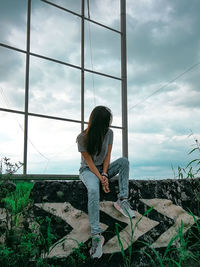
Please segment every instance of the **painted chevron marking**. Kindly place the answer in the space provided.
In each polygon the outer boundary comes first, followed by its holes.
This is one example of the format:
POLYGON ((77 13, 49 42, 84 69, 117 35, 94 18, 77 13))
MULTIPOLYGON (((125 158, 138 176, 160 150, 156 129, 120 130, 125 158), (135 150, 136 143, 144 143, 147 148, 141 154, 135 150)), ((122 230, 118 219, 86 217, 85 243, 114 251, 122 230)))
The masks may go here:
MULTIPOLYGON (((34 204, 38 207, 41 208, 50 213, 61 218, 63 220, 67 222, 73 229, 68 235, 64 236, 60 239, 67 238, 64 242, 59 244, 52 249, 48 257, 54 257, 52 256, 61 257, 66 257, 70 255, 73 250, 79 242, 86 242, 90 237, 90 228, 89 224, 88 215, 84 212, 75 208, 69 203, 65 202, 66 203, 50 203, 34 204)), ((122 241, 125 251, 130 244, 131 234, 131 224, 129 218, 125 217, 120 213, 113 207, 113 202, 109 201, 104 202, 100 202, 100 210, 107 214, 116 221, 124 222, 126 226, 120 233, 120 237, 122 241)), ((134 232, 134 236, 133 241, 134 242, 142 235, 143 235, 151 229, 155 227, 159 223, 150 219, 143 217, 142 221, 139 223, 134 232)), ((104 253, 108 253, 119 252, 120 250, 118 243, 116 233, 113 238, 108 241, 103 248, 104 253)), ((136 211, 136 218, 133 219, 133 225, 143 216, 136 211)), ((102 230, 105 230, 109 227, 106 225, 101 223, 102 230)))
MULTIPOLYGON (((73 229, 68 235, 62 237, 61 239, 65 238, 67 239, 63 242, 54 247, 49 254, 48 257, 66 257, 70 255, 73 249, 77 247, 78 243, 82 242, 86 242, 90 237, 90 228, 88 219, 88 215, 82 211, 75 208, 70 204, 70 203, 67 202, 63 203, 48 203, 34 204, 37 206, 54 215, 59 217, 65 221, 74 228, 73 229)), ((105 224, 101 224, 101 228, 105 231, 107 227, 105 224)))
MULTIPOLYGON (((163 199, 141 199, 142 202, 149 206, 154 206, 154 209, 158 211, 160 213, 174 220, 174 225, 172 226, 166 231, 161 235, 159 237, 152 245, 152 247, 156 248, 165 247, 167 246, 171 239, 173 237, 177 235, 178 228, 180 227, 182 220, 183 226, 183 234, 195 223, 193 217, 187 213, 184 209, 179 206, 173 204, 171 200, 163 199)), ((198 221, 199 217, 195 216, 198 221)))
MULTIPOLYGON (((184 230, 185 233, 194 223, 192 216, 188 214, 185 210, 180 207, 173 204, 170 200, 164 199, 140 199, 141 204, 139 207, 140 212, 136 211, 135 210, 136 218, 132 219, 132 222, 134 229, 133 239, 131 241, 131 224, 130 219, 125 217, 113 207, 113 202, 107 201, 100 202, 100 212, 104 213, 103 223, 100 224, 103 231, 112 229, 113 233, 107 235, 103 249, 104 254, 108 254, 121 251, 120 249, 114 227, 115 222, 122 222, 122 228, 120 232, 120 237, 125 251, 132 243, 134 248, 144 248, 144 245, 141 245, 141 241, 146 241, 155 248, 167 246, 172 236, 176 235, 178 226, 179 226, 182 219, 184 230), (154 207, 154 210, 146 217, 141 215, 147 207, 154 207), (143 219, 135 226, 140 218, 143 219), (163 229, 160 225, 165 225, 164 230, 163 229)), ((55 216, 59 217, 73 228, 70 233, 62 236, 58 242, 65 238, 65 241, 55 246, 47 257, 68 257, 80 242, 86 243, 90 238, 90 227, 87 213, 81 210, 74 208, 69 202, 61 203, 51 203, 46 203, 34 204, 38 207, 55 216)))
MULTIPOLYGON (((146 217, 142 217, 142 215, 136 211, 135 212, 136 218, 132 219, 133 227, 134 229, 134 226, 139 219, 143 218, 142 219, 135 228, 134 231, 133 235, 133 239, 131 241, 131 222, 129 218, 125 217, 120 213, 113 207, 113 202, 109 201, 105 201, 107 202, 100 202, 100 210, 101 210, 108 214, 112 217, 118 220, 126 223, 127 225, 120 233, 119 235, 123 245, 125 251, 130 245, 130 244, 135 242, 138 238, 146 233, 160 223, 158 222, 150 219, 146 217)), ((104 253, 108 253, 119 252, 120 248, 118 244, 117 236, 116 235, 108 241, 103 247, 103 251, 104 253)))

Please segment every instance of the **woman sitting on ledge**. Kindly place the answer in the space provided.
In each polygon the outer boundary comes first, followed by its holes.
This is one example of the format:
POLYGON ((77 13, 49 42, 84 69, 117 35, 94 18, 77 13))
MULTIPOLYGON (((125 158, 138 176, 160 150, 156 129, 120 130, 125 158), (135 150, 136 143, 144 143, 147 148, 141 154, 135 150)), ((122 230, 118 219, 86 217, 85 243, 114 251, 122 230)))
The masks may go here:
POLYGON ((133 210, 131 209, 128 201, 129 181, 129 163, 127 159, 123 157, 118 159, 110 164, 110 160, 113 140, 113 132, 110 128, 112 120, 112 114, 109 108, 102 106, 96 106, 93 110, 90 116, 89 121, 88 128, 78 135, 77 139, 78 147, 78 151, 81 152, 82 157, 80 171, 80 178, 87 188, 88 194, 88 210, 89 222, 91 227, 92 243, 92 247, 90 250, 90 254, 92 258, 100 258, 102 255, 102 248, 104 241, 104 237, 101 235, 102 231, 100 227, 99 214, 99 184, 101 184, 105 193, 109 193, 109 178, 119 174, 119 193, 117 202, 114 202, 114 207, 126 217, 135 217, 133 210))

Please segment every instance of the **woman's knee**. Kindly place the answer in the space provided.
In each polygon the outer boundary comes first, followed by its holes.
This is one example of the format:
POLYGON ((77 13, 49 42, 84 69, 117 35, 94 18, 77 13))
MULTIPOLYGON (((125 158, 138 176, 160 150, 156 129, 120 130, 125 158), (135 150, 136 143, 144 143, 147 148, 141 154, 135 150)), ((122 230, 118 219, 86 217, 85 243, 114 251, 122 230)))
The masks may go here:
POLYGON ((120 165, 123 166, 127 166, 128 168, 129 164, 129 160, 125 157, 120 157, 122 158, 119 158, 120 165))

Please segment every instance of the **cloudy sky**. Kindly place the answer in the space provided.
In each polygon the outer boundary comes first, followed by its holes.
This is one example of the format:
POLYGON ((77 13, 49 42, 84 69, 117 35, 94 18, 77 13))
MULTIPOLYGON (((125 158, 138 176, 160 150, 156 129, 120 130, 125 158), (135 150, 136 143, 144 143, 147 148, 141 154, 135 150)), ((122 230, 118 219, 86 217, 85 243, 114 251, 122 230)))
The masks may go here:
MULTIPOLYGON (((179 165, 186 166, 189 161, 198 155, 189 156, 188 152, 194 147, 194 138, 200 139, 200 20, 199 14, 200 6, 200 0, 127 0, 127 42, 129 146, 130 178, 135 179, 150 179, 173 178, 172 165, 176 171, 179 165), (189 137, 192 131, 193 135, 189 137)), ((76 120, 80 120, 81 91, 80 86, 80 70, 72 68, 36 57, 30 56, 29 112, 62 117, 76 120)), ((80 131, 80 124, 47 119, 29 116, 28 173, 57 174, 78 174, 80 159, 75 140, 80 131)), ((80 52, 81 26, 80 18, 49 5, 39 0, 32 0, 31 21, 31 52, 80 66, 81 58, 80 52)), ((100 27, 86 21, 85 28, 85 68, 120 77, 120 36, 116 33, 100 27)), ((25 54, 0 46, 0 107, 24 111, 25 54)), ((121 85, 120 81, 93 74, 86 72, 85 77, 85 121, 95 105, 107 105, 112 109, 114 118, 113 125, 121 127, 121 85)), ((27 0, 0 0, 0 42, 24 50, 26 49, 26 18, 27 0)), ((24 119, 22 115, 0 111, 0 157, 9 156, 14 162, 23 160, 23 137, 24 119)), ((120 30, 120 6, 119 0, 90 0, 90 18, 113 28, 120 30)), ((77 13, 81 12, 81 0, 50 0, 77 13)), ((121 130, 114 128, 114 140, 112 160, 121 156, 121 130)), ((88 9, 86 4, 85 12, 88 17, 88 9)))

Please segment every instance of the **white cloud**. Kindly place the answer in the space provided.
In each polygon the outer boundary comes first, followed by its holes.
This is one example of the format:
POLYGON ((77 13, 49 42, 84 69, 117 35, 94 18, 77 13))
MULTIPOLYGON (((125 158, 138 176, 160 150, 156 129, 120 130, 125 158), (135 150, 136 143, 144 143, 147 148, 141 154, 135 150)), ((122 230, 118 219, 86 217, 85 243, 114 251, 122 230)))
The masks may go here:
POLYGON ((128 1, 127 2, 127 15, 131 16, 133 18, 140 23, 159 22, 163 22, 168 23, 170 20, 171 14, 173 11, 173 9, 169 2, 162 0, 153 1, 155 0, 150 0, 134 1, 130 0, 128 1))
POLYGON ((37 53, 76 65, 80 65, 80 40, 81 36, 80 32, 81 26, 80 22, 80 18, 58 9, 44 3, 40 6, 36 5, 32 10, 31 29, 31 52, 37 53))
POLYGON ((1 124, 0 137, 0 158, 6 157, 11 158, 12 161, 16 162, 20 161, 23 162, 23 139, 24 141, 23 132, 23 116, 14 114, 10 114, 5 112, 0 112, 0 120, 1 124))
MULTIPOLYGON (((120 6, 120 2, 119 0, 115 1, 111 0, 104 0, 103 2, 101 1, 96 0, 94 1, 89 1, 90 5, 90 15, 91 19, 98 21, 100 21, 99 22, 112 27, 116 25, 116 29, 120 28, 119 27, 120 6)), ((87 15, 88 14, 86 10, 86 17, 87 15)), ((87 11, 87 6, 86 9, 87 11)))

